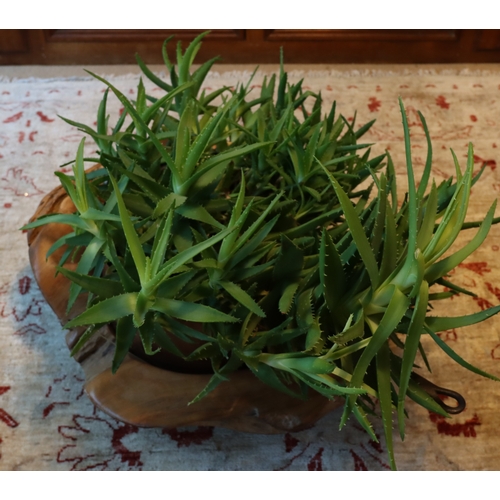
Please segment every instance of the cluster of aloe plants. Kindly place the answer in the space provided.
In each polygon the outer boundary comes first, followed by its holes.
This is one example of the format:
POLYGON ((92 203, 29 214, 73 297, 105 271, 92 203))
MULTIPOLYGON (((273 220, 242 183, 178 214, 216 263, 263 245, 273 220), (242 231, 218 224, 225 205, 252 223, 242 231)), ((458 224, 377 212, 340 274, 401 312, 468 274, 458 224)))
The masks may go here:
POLYGON ((195 402, 245 364, 261 381, 281 391, 306 399, 311 388, 329 398, 339 396, 346 398, 341 426, 352 413, 376 441, 367 413, 381 412, 392 467, 392 413, 396 411, 400 434, 404 437, 406 396, 438 414, 447 414, 419 383, 413 371, 418 351, 426 358, 419 338, 427 334, 454 360, 478 374, 497 379, 463 361, 436 333, 479 322, 500 311, 500 306, 465 316, 449 318, 428 315, 430 303, 464 291, 447 280, 447 275, 483 242, 494 220, 495 203, 481 223, 464 225, 471 186, 480 176, 473 177, 473 151, 470 145, 466 169, 462 171, 455 156, 456 178, 428 188, 433 154, 425 119, 421 118, 428 142, 428 158, 417 190, 411 161, 409 128, 401 101, 409 190, 399 205, 394 168, 389 154, 370 159, 369 145, 357 143, 373 122, 360 127, 336 114, 335 105, 323 116, 321 95, 302 89, 302 82, 290 85, 282 66, 281 73, 263 81, 259 98, 249 100, 250 82, 234 89, 221 88, 207 95, 201 88, 214 59, 191 72, 191 65, 201 43, 202 35, 183 52, 177 47, 177 67, 170 62, 164 42, 163 55, 171 79, 164 83, 137 58, 145 76, 166 92, 159 100, 148 95, 141 80, 134 102, 127 99, 118 89, 95 74, 107 87, 97 113, 97 128, 66 120, 96 140, 98 157, 84 158, 84 139, 79 145, 72 176, 56 173, 77 208, 76 214, 50 214, 24 227, 28 229, 54 222, 68 224, 75 230, 53 245, 49 253, 66 245, 59 271, 72 280, 69 309, 81 292, 88 294, 88 308, 65 327, 89 326, 72 352, 76 352, 104 324, 116 321, 116 348, 112 370, 118 369, 137 334, 147 354, 163 348, 181 357, 174 337, 194 343, 187 360, 210 359, 214 376, 195 402), (111 129, 106 112, 107 95, 110 89, 125 107, 116 125, 111 129), (479 227, 472 241, 453 254, 444 256, 463 228, 479 227), (81 255, 75 272, 62 266, 76 255, 81 255), (85 161, 98 163, 98 169, 85 173, 85 161), (431 291, 434 284, 447 286, 448 292, 431 291))

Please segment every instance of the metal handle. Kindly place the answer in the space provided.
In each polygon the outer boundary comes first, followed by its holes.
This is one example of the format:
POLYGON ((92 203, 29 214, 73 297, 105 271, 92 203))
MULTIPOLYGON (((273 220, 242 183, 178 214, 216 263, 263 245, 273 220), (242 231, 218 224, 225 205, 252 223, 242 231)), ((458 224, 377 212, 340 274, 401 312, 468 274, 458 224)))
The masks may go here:
POLYGON ((440 387, 434 384, 420 375, 413 373, 412 377, 448 414, 458 414, 464 411, 466 407, 466 402, 463 396, 455 391, 446 388, 440 387), (450 397, 456 401, 456 406, 449 406, 439 397, 440 395, 450 397))

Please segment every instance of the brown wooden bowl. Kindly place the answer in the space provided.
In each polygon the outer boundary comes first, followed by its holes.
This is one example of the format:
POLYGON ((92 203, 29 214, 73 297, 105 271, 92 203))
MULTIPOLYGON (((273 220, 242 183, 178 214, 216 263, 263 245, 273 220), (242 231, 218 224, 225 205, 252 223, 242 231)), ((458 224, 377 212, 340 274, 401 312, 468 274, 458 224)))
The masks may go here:
MULTIPOLYGON (((86 373, 85 391, 96 406, 108 414, 124 422, 145 427, 172 427, 192 425, 219 426, 253 433, 272 434, 303 430, 310 427, 319 419, 343 403, 342 397, 330 400, 312 391, 307 401, 300 400, 274 390, 262 383, 249 370, 241 370, 232 374, 229 383, 223 383, 197 403, 188 406, 189 402, 205 387, 211 376, 207 373, 182 373, 190 370, 190 366, 182 360, 167 357, 155 362, 156 366, 129 352, 116 374, 112 374, 111 366, 114 350, 114 334, 108 325, 94 336, 75 357, 86 373)), ((85 309, 85 296, 80 296, 70 313, 66 313, 70 281, 60 274, 56 276, 56 269, 64 248, 59 249, 46 259, 46 252, 57 239, 71 231, 69 226, 61 224, 49 224, 28 231, 29 258, 35 278, 43 295, 63 325, 85 309)), ((31 220, 50 213, 73 213, 76 209, 61 185, 45 196, 31 220)), ((80 328, 68 331, 66 339, 69 349, 73 347, 84 330, 80 328)), ((70 263, 65 266, 73 270, 77 264, 70 263)), ((192 365, 193 371, 200 371, 200 366, 192 365)), ((141 354, 140 349, 136 349, 136 354, 141 354)))

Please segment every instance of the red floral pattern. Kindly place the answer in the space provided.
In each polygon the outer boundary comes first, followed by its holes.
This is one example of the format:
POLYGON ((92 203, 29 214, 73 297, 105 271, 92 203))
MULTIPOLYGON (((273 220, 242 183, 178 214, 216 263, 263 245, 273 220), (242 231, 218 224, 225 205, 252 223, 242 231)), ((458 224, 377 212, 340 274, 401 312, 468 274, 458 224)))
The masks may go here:
POLYGON ((450 108, 450 104, 447 102, 445 97, 441 95, 439 95, 436 99, 436 104, 443 109, 448 109, 450 108))
POLYGON ((429 417, 432 422, 436 424, 437 433, 449 436, 460 436, 476 438, 477 436, 475 428, 481 425, 480 419, 476 414, 471 418, 462 423, 449 423, 445 417, 429 412, 429 417))
POLYGON ((375 97, 371 97, 369 98, 368 109, 372 112, 374 112, 379 111, 381 104, 382 104, 380 100, 379 100, 375 97))
MULTIPOLYGON (((9 427, 13 428, 18 426, 20 424, 8 413, 2 408, 0 408, 0 421, 7 425, 9 427)), ((11 389, 11 387, 9 386, 0 386, 0 395, 4 394, 5 393, 11 389)))

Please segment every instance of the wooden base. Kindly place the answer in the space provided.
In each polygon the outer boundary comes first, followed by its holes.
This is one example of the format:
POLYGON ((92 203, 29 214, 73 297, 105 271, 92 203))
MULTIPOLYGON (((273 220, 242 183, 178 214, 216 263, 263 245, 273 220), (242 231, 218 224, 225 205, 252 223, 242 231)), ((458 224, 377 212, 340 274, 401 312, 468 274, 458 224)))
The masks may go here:
MULTIPOLYGON (((312 426, 319 419, 343 403, 343 398, 328 400, 312 390, 308 401, 303 401, 275 391, 258 380, 250 371, 242 370, 232 374, 229 382, 224 382, 200 401, 192 405, 187 404, 208 384, 211 374, 181 373, 153 366, 129 353, 116 374, 112 374, 111 366, 114 350, 114 336, 110 327, 104 327, 88 342, 75 358, 82 366, 86 375, 85 390, 92 402, 105 412, 121 421, 143 427, 172 427, 194 425, 219 426, 247 432, 270 434, 303 430, 312 426)), ((28 238, 30 260, 35 278, 46 300, 63 324, 85 309, 85 299, 82 295, 68 315, 66 312, 70 282, 62 275, 54 275, 64 248, 59 250, 46 259, 46 252, 57 239, 72 230, 63 224, 49 224, 29 231, 28 238)), ((76 208, 60 186, 44 197, 32 220, 49 213, 72 213, 76 208)), ((69 347, 74 346, 81 334, 83 329, 76 329, 68 332, 66 339, 69 347)), ((66 266, 73 269, 77 267, 75 263, 66 266)))

